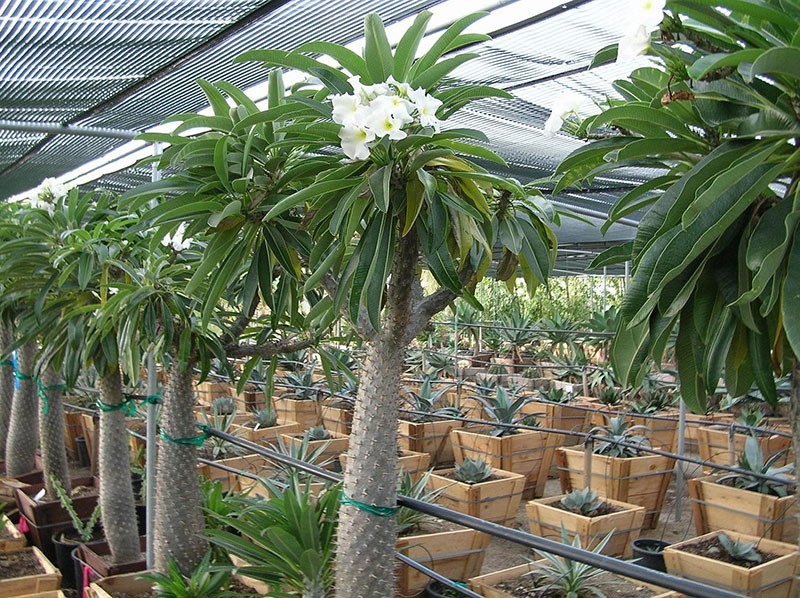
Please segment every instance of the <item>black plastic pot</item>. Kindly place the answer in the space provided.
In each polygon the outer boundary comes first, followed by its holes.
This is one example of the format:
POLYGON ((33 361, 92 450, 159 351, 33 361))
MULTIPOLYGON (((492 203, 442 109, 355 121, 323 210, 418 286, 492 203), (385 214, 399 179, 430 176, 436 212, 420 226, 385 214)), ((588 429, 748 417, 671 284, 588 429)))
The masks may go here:
POLYGON ((666 572, 663 551, 665 547, 669 546, 669 543, 661 540, 646 538, 640 538, 632 541, 633 554, 634 558, 638 560, 638 564, 645 567, 663 572, 666 572))
POLYGON ((463 596, 461 594, 442 583, 436 580, 431 579, 426 586, 424 595, 429 598, 450 598, 456 596, 463 596))
POLYGON ((71 551, 71 555, 73 567, 73 572, 75 583, 75 588, 79 597, 83 598, 84 594, 83 591, 86 586, 86 582, 95 581, 101 577, 87 565, 81 558, 81 550, 79 545, 71 551))
POLYGON ((81 467, 88 467, 90 464, 90 458, 86 441, 85 437, 81 436, 76 438, 75 437, 75 442, 77 455, 77 459, 81 467))
POLYGON ((64 529, 56 532, 52 535, 52 542, 55 554, 55 565, 61 571, 62 577, 62 587, 71 589, 75 587, 74 567, 71 554, 74 549, 79 545, 80 540, 63 539, 62 534, 69 534, 70 529, 64 529))

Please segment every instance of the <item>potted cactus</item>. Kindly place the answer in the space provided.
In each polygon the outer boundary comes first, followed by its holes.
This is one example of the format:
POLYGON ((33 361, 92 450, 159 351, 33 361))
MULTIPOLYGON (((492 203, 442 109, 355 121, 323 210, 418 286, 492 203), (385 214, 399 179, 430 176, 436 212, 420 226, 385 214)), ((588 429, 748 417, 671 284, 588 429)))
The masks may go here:
POLYGON ((795 543, 797 536, 797 517, 799 509, 794 491, 795 481, 791 475, 794 465, 776 465, 785 460, 785 450, 765 458, 759 439, 748 437, 738 461, 739 472, 714 475, 689 480, 689 493, 692 499, 693 517, 698 535, 723 529, 779 541, 795 543), (785 479, 786 483, 756 477, 752 474, 762 474, 785 479))
POLYGON ((631 542, 639 537, 645 515, 645 507, 601 497, 597 492, 589 488, 581 488, 560 496, 531 500, 526 505, 529 528, 532 534, 560 541, 562 525, 570 542, 575 536, 579 537, 582 545, 590 549, 594 548, 605 534, 611 535, 601 552, 610 556, 631 557, 631 542))
POLYGON ((623 416, 609 418, 607 425, 594 427, 590 433, 602 439, 595 442, 589 463, 589 470, 585 469, 586 456, 583 450, 560 447, 555 451, 562 491, 566 493, 576 488, 590 487, 604 497, 615 500, 643 506, 647 510, 644 522, 644 528, 655 528, 672 474, 674 465, 674 458, 646 453, 651 446, 644 434, 647 430, 643 426, 633 425, 623 416))
POLYGON ((800 571, 800 555, 797 545, 726 531, 716 531, 669 546, 663 550, 668 574, 704 583, 751 597, 774 598, 797 595, 797 575, 800 571))
POLYGON ((480 457, 476 459, 467 458, 460 464, 456 464, 454 468, 436 471, 431 474, 428 481, 429 487, 434 490, 442 489, 438 502, 443 506, 469 515, 505 525, 512 525, 515 521, 525 483, 525 475, 494 468, 480 457))
POLYGON ((496 425, 478 426, 452 430, 451 435, 455 459, 460 465, 468 458, 481 458, 495 468, 525 475, 526 481, 523 498, 531 498, 543 495, 544 487, 552 458, 556 437, 545 432, 531 429, 516 429, 510 426, 519 424, 536 425, 536 420, 522 410, 532 399, 526 396, 515 396, 502 387, 498 387, 494 399, 483 402, 487 418, 496 425))

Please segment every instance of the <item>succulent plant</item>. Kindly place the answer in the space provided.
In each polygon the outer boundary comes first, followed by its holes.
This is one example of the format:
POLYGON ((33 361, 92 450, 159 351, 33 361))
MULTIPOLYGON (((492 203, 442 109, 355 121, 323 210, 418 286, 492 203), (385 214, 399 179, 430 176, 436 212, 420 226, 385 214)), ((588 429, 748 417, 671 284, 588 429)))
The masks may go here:
MULTIPOLYGON (((521 413, 521 409, 528 403, 532 401, 531 397, 522 396, 516 397, 509 393, 504 387, 498 387, 495 398, 492 401, 482 400, 487 416, 492 420, 500 424, 516 424, 525 416, 521 413)), ((503 436, 515 433, 515 430, 504 425, 494 427, 491 433, 492 436, 503 436)))
POLYGON ((593 516, 604 503, 603 499, 599 497, 597 492, 588 487, 583 489, 574 490, 565 495, 559 502, 562 508, 570 512, 586 516, 593 516))
POLYGON ((616 405, 620 403, 622 396, 620 392, 616 388, 610 387, 602 390, 598 399, 602 403, 606 405, 616 405))
POLYGON ((765 460, 758 438, 750 436, 745 439, 744 451, 739 455, 738 466, 742 471, 725 475, 718 479, 718 483, 729 485, 739 488, 777 497, 786 497, 793 486, 793 482, 789 476, 795 467, 791 464, 776 468, 775 464, 783 458, 786 451, 780 451, 765 460), (754 476, 753 473, 786 479, 786 483, 754 476))
POLYGON ((234 397, 220 397, 212 400, 211 407, 212 415, 233 415, 236 410, 236 403, 234 397))
POLYGON ((417 414, 411 416, 417 421, 431 421, 433 416, 437 416, 453 418, 461 417, 462 413, 458 408, 451 405, 438 406, 449 389, 448 385, 437 391, 433 391, 432 380, 426 377, 420 385, 419 393, 407 387, 404 388, 405 392, 402 398, 409 406, 411 410, 418 412, 417 414))
POLYGON ((720 533, 717 537, 719 543, 723 549, 732 560, 745 561, 755 563, 761 563, 763 559, 762 555, 756 550, 757 542, 753 542, 735 541, 724 533, 720 533))
POLYGON ((479 483, 488 480, 492 475, 492 467, 481 458, 476 459, 466 458, 462 464, 456 464, 454 474, 455 479, 462 483, 472 484, 479 483))
POLYGON ((307 429, 303 435, 310 441, 327 440, 331 438, 330 432, 322 425, 318 425, 307 429))
POLYGON ((281 394, 281 398, 289 398, 297 400, 316 400, 318 396, 320 381, 315 380, 314 375, 316 367, 313 363, 311 366, 304 370, 300 371, 290 371, 283 377, 279 378, 279 382, 288 387, 287 391, 281 394))
POLYGON ((763 423, 766 416, 763 410, 760 407, 754 406, 752 407, 745 407, 740 411, 736 421, 738 425, 750 427, 758 427, 763 423))
POLYGON ((626 421, 624 416, 609 418, 608 426, 595 426, 589 433, 604 438, 594 449, 593 453, 611 457, 630 458, 640 456, 642 449, 652 448, 648 438, 635 432, 647 430, 645 426, 639 425, 630 425, 630 422, 626 421), (624 446, 619 443, 624 443, 631 446, 624 446))
POLYGON ((253 412, 253 418, 256 425, 256 429, 274 427, 277 423, 278 415, 271 402, 272 401, 268 401, 266 406, 253 412))
POLYGON ((543 389, 539 391, 540 397, 545 400, 556 403, 566 403, 572 399, 571 393, 565 393, 564 388, 558 388, 552 387, 548 389, 543 389))

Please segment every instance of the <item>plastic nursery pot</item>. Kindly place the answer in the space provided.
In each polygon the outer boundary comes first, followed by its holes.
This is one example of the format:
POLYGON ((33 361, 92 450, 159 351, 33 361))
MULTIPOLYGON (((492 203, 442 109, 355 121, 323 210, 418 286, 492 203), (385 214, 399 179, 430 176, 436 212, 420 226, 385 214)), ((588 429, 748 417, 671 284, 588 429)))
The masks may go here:
POLYGON ((462 596, 462 594, 456 590, 455 590, 436 580, 431 579, 425 587, 425 591, 424 596, 428 598, 449 598, 462 596))
POLYGON ((646 538, 638 538, 632 542, 633 556, 637 561, 639 565, 666 573, 663 551, 665 547, 669 546, 669 543, 661 540, 646 538))

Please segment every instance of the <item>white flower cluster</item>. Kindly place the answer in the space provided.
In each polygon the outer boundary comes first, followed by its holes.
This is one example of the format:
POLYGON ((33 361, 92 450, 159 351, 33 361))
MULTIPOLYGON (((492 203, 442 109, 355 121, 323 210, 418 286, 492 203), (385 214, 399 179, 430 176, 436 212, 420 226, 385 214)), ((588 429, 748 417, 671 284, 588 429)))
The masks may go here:
POLYGON ((32 208, 45 210, 52 216, 54 212, 53 202, 59 198, 67 195, 71 188, 59 182, 54 178, 46 178, 32 191, 29 199, 29 203, 32 208))
POLYGON ((161 244, 166 247, 171 246, 175 252, 179 252, 188 248, 191 243, 191 239, 184 239, 184 235, 186 227, 186 223, 181 223, 173 235, 166 234, 161 241, 161 244))
POLYGON ((391 75, 386 82, 372 85, 363 85, 358 76, 348 79, 354 90, 353 94, 332 95, 333 121, 342 126, 339 135, 344 153, 350 160, 366 160, 369 156, 371 146, 384 137, 395 140, 406 138, 407 134, 403 127, 414 124, 432 128, 438 133, 441 124, 435 115, 442 102, 429 94, 423 89, 412 89, 408 83, 397 82, 391 75))
POLYGON ((625 34, 618 43, 618 50, 617 63, 627 63, 646 51, 650 44, 650 34, 658 28, 663 19, 663 11, 667 0, 631 0, 625 34))
POLYGON ((574 92, 566 91, 558 95, 554 101, 551 113, 544 126, 544 132, 546 136, 551 137, 560 130, 565 120, 572 114, 577 114, 584 101, 584 97, 574 92))

